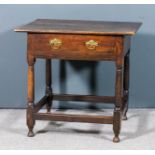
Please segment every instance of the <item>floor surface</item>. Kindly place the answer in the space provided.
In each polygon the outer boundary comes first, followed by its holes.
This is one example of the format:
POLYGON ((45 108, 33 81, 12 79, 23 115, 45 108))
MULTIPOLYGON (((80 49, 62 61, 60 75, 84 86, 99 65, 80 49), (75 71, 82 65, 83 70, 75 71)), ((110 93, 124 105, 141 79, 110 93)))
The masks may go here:
MULTIPOLYGON (((31 138, 26 136, 28 132, 25 119, 26 111, 24 110, 8 110, 2 109, 4 110, 0 110, 0 149, 49 149, 51 150, 56 149, 60 150, 65 149, 81 149, 104 149, 108 150, 117 149, 155 149, 155 109, 130 109, 128 113, 128 121, 122 121, 122 127, 120 136, 121 142, 116 144, 112 142, 113 134, 112 125, 97 124, 81 123, 57 122, 43 121, 37 121, 34 130, 36 136, 31 138)), ((77 110, 68 110, 62 112, 67 113, 74 113, 79 114, 84 113, 93 114, 100 114, 107 115, 111 113, 111 110, 91 111, 87 110, 83 111, 77 110)))

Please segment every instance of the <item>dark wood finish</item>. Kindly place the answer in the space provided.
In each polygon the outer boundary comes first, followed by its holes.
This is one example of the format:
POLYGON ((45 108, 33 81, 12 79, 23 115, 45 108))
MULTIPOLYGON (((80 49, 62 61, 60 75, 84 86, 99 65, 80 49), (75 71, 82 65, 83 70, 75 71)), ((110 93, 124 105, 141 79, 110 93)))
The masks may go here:
POLYGON ((81 34, 108 35, 134 35, 141 25, 141 23, 129 22, 119 22, 99 21, 73 20, 60 20, 42 19, 38 19, 34 21, 33 22, 23 26, 16 28, 15 31, 22 32, 49 33, 56 33, 77 34, 81 34))
POLYGON ((28 64, 28 98, 27 119, 27 123, 29 130, 28 136, 33 136, 33 128, 36 120, 66 121, 75 122, 83 122, 100 123, 113 124, 113 128, 114 134, 113 142, 120 142, 119 136, 121 127, 121 122, 122 118, 127 119, 126 115, 128 107, 129 85, 129 61, 130 45, 131 35, 134 35, 142 23, 122 22, 113 22, 91 21, 58 20, 49 20, 39 19, 24 26, 15 29, 15 31, 22 32, 27 32, 28 36, 28 46, 27 50, 28 64), (56 94, 52 92, 51 83, 52 85, 51 64, 51 59, 78 60, 106 60, 115 62, 116 68, 115 96, 101 96, 85 95, 63 94, 56 94), (114 103, 115 106, 113 116, 103 116, 81 115, 72 115, 66 114, 50 113, 51 105, 53 100, 77 101, 81 101, 114 103), (36 58, 44 58, 46 61, 46 89, 45 96, 34 106, 34 66, 36 58), (47 113, 39 113, 39 111, 45 104, 47 107, 47 113))
POLYGON ((96 102, 105 103, 114 103, 115 101, 115 97, 113 96, 114 97, 108 96, 101 96, 87 95, 83 95, 67 94, 53 94, 52 99, 53 97, 53 100, 68 101, 85 101, 90 102, 94 102, 98 103, 96 102))
POLYGON ((123 52, 124 50, 123 54, 124 52, 124 56, 126 56, 130 48, 131 40, 131 36, 124 36, 124 41, 123 45, 124 47, 123 52))
POLYGON ((113 128, 115 136, 114 135, 113 141, 114 143, 118 143, 120 140, 119 136, 121 127, 121 112, 120 107, 117 108, 116 106, 114 110, 113 121, 113 128))
POLYGON ((119 142, 120 140, 119 141, 119 136, 121 125, 121 115, 122 99, 122 95, 123 97, 122 90, 122 85, 123 69, 123 65, 124 61, 123 63, 124 54, 122 52, 124 47, 122 46, 123 44, 123 40, 121 37, 117 39, 116 47, 117 49, 117 58, 115 64, 116 62, 116 73, 115 90, 115 95, 116 99, 114 111, 114 117, 113 128, 115 136, 113 140, 113 142, 119 142))
POLYGON ((46 59, 46 74, 45 72, 46 78, 46 89, 45 92, 47 97, 48 95, 47 105, 46 103, 47 112, 51 112, 50 111, 52 104, 52 100, 50 100, 50 98, 52 95, 52 91, 51 84, 52 80, 51 69, 51 60, 50 59, 46 59))
POLYGON ((129 91, 129 75, 130 77, 129 73, 130 69, 129 70, 130 64, 130 57, 129 59, 130 55, 130 49, 129 49, 127 54, 126 55, 124 59, 124 73, 123 88, 124 98, 123 103, 124 101, 123 108, 123 112, 122 114, 123 120, 127 120, 127 116, 126 116, 128 109, 128 105, 129 91))
POLYGON ((71 60, 113 60, 116 58, 115 49, 116 38, 111 36, 99 36, 85 35, 87 36, 81 35, 75 35, 47 34, 35 34, 29 33, 28 36, 29 42, 34 44, 29 44, 28 49, 35 57, 42 58, 49 58, 54 59, 52 58, 71 60), (49 43, 50 40, 55 38, 59 39, 62 41, 62 45, 59 50, 55 49, 52 49, 49 43), (87 49, 87 48, 84 43, 90 40, 94 40, 97 41, 99 45, 93 50, 87 49))
POLYGON ((48 103, 50 97, 48 96, 43 96, 45 97, 41 98, 39 102, 34 105, 34 111, 35 113, 39 111, 42 107, 48 103))
POLYGON ((113 122, 113 117, 111 116, 101 116, 85 115, 78 115, 64 114, 60 113, 62 114, 54 113, 56 114, 51 113, 53 114, 43 113, 35 113, 34 116, 35 119, 40 120, 44 120, 59 121, 75 122, 80 122, 95 123, 108 124, 112 124, 113 122))
POLYGON ((33 115, 34 101, 34 83, 35 85, 34 80, 34 68, 35 58, 31 56, 28 55, 28 89, 27 98, 28 102, 27 113, 27 125, 29 129, 28 135, 29 137, 33 137, 34 136, 33 129, 35 122, 33 115))

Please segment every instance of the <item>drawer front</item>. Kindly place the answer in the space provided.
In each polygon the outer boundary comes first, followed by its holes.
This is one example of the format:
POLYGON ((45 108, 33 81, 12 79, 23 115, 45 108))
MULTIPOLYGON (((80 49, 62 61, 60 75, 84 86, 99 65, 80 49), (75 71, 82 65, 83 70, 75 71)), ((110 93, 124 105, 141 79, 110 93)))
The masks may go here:
POLYGON ((103 36, 83 35, 74 35, 62 34, 64 35, 56 34, 29 34, 28 37, 28 51, 31 51, 34 56, 35 54, 35 57, 48 58, 54 58, 70 60, 114 60, 115 58, 115 37, 109 36, 103 36))

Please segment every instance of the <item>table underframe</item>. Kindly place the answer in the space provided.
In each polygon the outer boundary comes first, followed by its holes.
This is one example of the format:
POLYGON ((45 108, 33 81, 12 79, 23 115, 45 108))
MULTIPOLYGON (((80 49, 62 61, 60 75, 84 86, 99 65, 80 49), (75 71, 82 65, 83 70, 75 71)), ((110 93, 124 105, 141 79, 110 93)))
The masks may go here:
POLYGON ((51 63, 51 59, 46 59, 46 87, 45 96, 42 97, 39 102, 35 103, 34 104, 35 83, 34 66, 36 58, 32 57, 28 57, 28 97, 27 118, 27 123, 29 131, 28 134, 29 138, 34 136, 33 129, 35 124, 35 120, 46 120, 57 121, 78 122, 96 123, 107 124, 113 124, 113 128, 114 134, 113 142, 118 142, 120 141, 119 137, 121 125, 121 119, 126 120, 127 118, 126 114, 128 109, 129 84, 129 59, 130 51, 129 49, 127 53, 124 57, 124 65, 122 66, 116 64, 116 70, 115 91, 115 96, 104 96, 86 95, 64 94, 57 94, 53 93, 51 85, 52 85, 52 76, 51 63), (93 103, 103 103, 114 104, 115 106, 113 114, 113 116, 105 116, 99 115, 101 116, 87 115, 80 115, 56 113, 50 112, 53 100, 64 101, 85 101, 93 103), (47 113, 39 112, 45 105, 47 110, 47 113))

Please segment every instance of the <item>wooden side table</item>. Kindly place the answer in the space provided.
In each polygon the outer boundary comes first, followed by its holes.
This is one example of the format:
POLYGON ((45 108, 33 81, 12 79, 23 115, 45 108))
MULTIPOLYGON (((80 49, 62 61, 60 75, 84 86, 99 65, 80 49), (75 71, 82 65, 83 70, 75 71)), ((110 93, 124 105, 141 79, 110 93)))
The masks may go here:
POLYGON ((135 34, 139 27, 140 27, 141 23, 123 22, 114 22, 92 21, 64 20, 59 20, 39 19, 28 24, 15 29, 15 31, 20 32, 27 32, 28 36, 27 58, 28 64, 28 92, 27 123, 29 131, 27 136, 31 137, 34 136, 33 129, 36 120, 66 121, 75 122, 87 122, 94 123, 113 124, 114 136, 113 142, 119 142, 119 136, 121 125, 121 118, 127 119, 126 115, 128 107, 129 85, 129 65, 130 43, 131 36, 135 34), (107 61, 111 61, 115 62, 116 66, 115 96, 102 96, 84 95, 62 94, 56 94, 52 92, 51 83, 51 59, 76 60, 85 60, 87 61, 92 60, 96 61, 100 60, 107 61), (113 116, 103 116, 81 115, 72 115, 57 113, 50 112, 53 100, 78 101, 102 102, 111 103, 115 105, 113 116), (35 83, 34 74, 34 65, 37 58, 42 58, 46 60, 46 91, 45 95, 38 103, 34 104, 34 87, 35 83), (40 109, 46 105, 47 109, 47 113, 39 112, 40 109))

